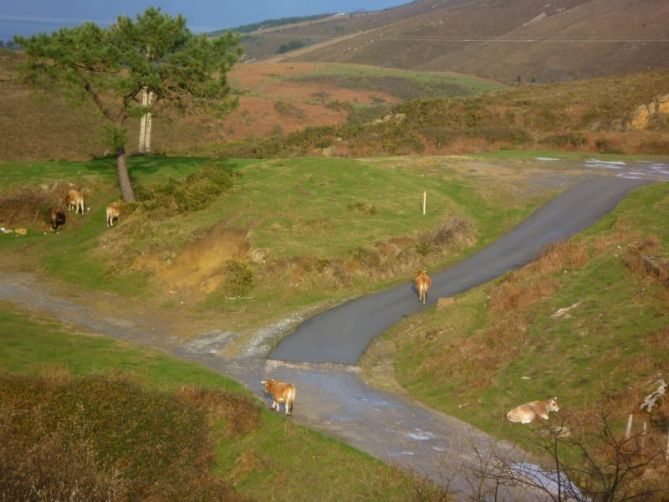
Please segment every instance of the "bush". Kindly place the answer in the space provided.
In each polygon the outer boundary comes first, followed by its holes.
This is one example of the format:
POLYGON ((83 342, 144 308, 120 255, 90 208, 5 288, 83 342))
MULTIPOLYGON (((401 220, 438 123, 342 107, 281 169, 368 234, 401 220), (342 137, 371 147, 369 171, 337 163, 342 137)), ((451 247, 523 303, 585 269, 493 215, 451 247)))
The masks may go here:
POLYGON ((165 185, 156 185, 149 187, 138 186, 136 191, 141 206, 149 211, 156 212, 155 217, 167 217, 178 214, 206 209, 222 192, 232 186, 232 176, 230 168, 216 162, 209 162, 181 182, 170 178, 165 185))
POLYGON ((99 377, 53 380, 4 375, 0 379, 0 500, 98 500, 118 499, 187 500, 229 500, 235 496, 212 474, 213 452, 205 413, 173 394, 146 390, 130 382, 99 377))
POLYGON ((587 142, 587 138, 581 134, 573 133, 567 133, 565 134, 561 134, 549 136, 542 139, 541 143, 552 147, 565 148, 578 148, 584 146, 587 142))
POLYGON ((281 45, 280 46, 277 51, 278 54, 282 54, 291 51, 304 47, 308 44, 302 40, 294 39, 286 43, 281 45))
POLYGON ((226 279, 224 285, 224 293, 231 296, 242 296, 252 289, 255 283, 255 273, 253 267, 247 261, 232 258, 226 262, 226 279))
POLYGON ((599 152, 604 154, 609 153, 620 153, 613 145, 608 139, 597 139, 595 142, 595 146, 599 152))

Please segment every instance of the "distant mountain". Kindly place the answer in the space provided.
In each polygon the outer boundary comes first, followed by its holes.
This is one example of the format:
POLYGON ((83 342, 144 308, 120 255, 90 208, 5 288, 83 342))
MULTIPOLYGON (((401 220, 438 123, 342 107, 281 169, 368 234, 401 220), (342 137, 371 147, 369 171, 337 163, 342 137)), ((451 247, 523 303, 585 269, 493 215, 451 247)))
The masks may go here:
POLYGON ((306 61, 345 62, 411 69, 455 71, 474 74, 509 82, 551 82, 664 68, 669 66, 669 0, 424 0, 381 11, 326 18, 314 24, 290 25, 269 33, 255 35, 246 40, 249 56, 257 58, 275 55, 279 46, 292 38, 314 46, 299 51, 293 58, 306 61))

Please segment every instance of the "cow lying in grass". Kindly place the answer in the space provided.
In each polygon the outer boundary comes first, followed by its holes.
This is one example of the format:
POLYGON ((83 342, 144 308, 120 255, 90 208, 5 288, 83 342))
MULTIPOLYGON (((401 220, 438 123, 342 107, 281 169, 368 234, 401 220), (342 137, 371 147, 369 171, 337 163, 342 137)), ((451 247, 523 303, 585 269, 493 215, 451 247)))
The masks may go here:
POLYGON ((559 407, 557 401, 557 396, 550 399, 541 401, 534 401, 523 404, 511 410, 507 414, 508 420, 515 423, 527 424, 533 422, 538 416, 545 420, 549 419, 549 413, 559 411, 559 407))
POLYGON ((83 215, 85 210, 84 199, 83 195, 81 191, 75 189, 71 189, 66 196, 65 200, 66 206, 68 211, 74 210, 75 214, 79 213, 83 215))
POLYGON ((51 223, 51 227, 53 231, 58 231, 65 224, 66 220, 66 214, 54 208, 51 211, 51 217, 50 215, 51 223))
POLYGON ((278 413, 280 410, 280 403, 284 403, 285 411, 285 415, 292 415, 293 406, 296 394, 296 389, 294 384, 282 382, 272 379, 260 381, 264 387, 265 392, 271 395, 272 399, 272 403, 271 408, 276 410, 278 413))
POLYGON ((121 202, 115 202, 108 205, 106 209, 106 221, 108 227, 113 227, 113 223, 118 219, 121 213, 121 202))
POLYGON ((416 273, 415 283, 419 296, 419 301, 425 305, 428 291, 432 283, 431 278, 427 274, 425 270, 421 270, 416 273))

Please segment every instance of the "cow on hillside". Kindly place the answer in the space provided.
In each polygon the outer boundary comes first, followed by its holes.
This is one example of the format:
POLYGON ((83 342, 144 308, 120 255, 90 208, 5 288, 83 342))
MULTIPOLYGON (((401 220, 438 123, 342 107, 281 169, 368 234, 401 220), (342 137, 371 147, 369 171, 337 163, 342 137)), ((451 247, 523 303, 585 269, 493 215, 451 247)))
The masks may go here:
POLYGON ((425 270, 421 270, 416 273, 415 283, 418 293, 419 297, 419 301, 424 304, 426 303, 427 295, 428 291, 432 284, 431 278, 428 275, 425 270))
POLYGON ((507 419, 512 422, 516 423, 527 424, 532 422, 538 417, 547 420, 550 412, 556 412, 560 410, 557 401, 557 396, 550 399, 541 401, 534 401, 523 404, 511 410, 507 414, 507 419))
POLYGON ((52 208, 50 217, 51 221, 51 227, 53 231, 58 231, 64 225, 66 221, 66 217, 65 213, 54 208, 52 208))
POLYGON ((264 387, 264 391, 272 396, 272 403, 271 408, 276 410, 278 413, 280 410, 280 403, 284 403, 285 411, 285 415, 292 415, 293 406, 296 394, 296 389, 294 385, 290 383, 281 382, 273 379, 263 380, 260 382, 264 387))
POLYGON ((108 227, 113 227, 113 223, 120 217, 122 204, 119 202, 113 202, 107 206, 106 211, 106 221, 108 227))
POLYGON ((84 198, 81 190, 71 189, 66 196, 65 201, 66 206, 68 211, 74 210, 75 214, 84 214, 85 210, 84 198))

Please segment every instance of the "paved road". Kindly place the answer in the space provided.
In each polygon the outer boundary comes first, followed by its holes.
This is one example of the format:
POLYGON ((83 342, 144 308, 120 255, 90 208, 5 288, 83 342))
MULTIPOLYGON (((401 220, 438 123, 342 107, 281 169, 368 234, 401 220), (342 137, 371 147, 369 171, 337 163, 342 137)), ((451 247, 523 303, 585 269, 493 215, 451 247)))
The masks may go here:
POLYGON ((485 249, 445 271, 433 276, 433 286, 426 306, 419 303, 413 284, 404 284, 382 292, 348 302, 303 322, 293 334, 283 340, 270 355, 270 359, 295 362, 356 364, 372 339, 406 316, 413 314, 435 302, 440 297, 451 296, 497 277, 534 259, 547 244, 562 240, 588 227, 614 208, 629 191, 650 181, 620 177, 594 177, 583 181, 540 208, 526 220, 485 249))
MULTIPOLYGON (((109 335, 152 347, 199 362, 238 379, 262 397, 260 379, 270 376, 295 382, 298 388, 294 421, 329 434, 385 461, 413 471, 466 497, 478 490, 478 476, 470 470, 480 467, 477 450, 484 458, 493 451, 517 461, 525 461, 508 443, 498 441, 461 421, 369 387, 361 380, 353 366, 371 339, 397 320, 421 309, 411 285, 403 285, 381 293, 350 302, 306 321, 271 354, 271 358, 299 362, 294 364, 266 359, 268 351, 253 351, 253 357, 230 360, 221 356, 221 350, 231 338, 224 332, 210 333, 187 342, 169 337, 138 319, 124 319, 122 313, 112 316, 78 303, 75 297, 65 299, 49 293, 34 275, 0 272, 0 298, 109 335), (334 361, 340 365, 321 364, 334 361)), ((497 276, 532 259, 546 243, 561 240, 587 227, 611 209, 631 190, 649 181, 624 176, 595 178, 584 181, 549 203, 497 242, 469 259, 435 276, 431 300, 456 293, 497 276)), ((499 500, 538 500, 546 498, 539 495, 504 490, 499 500)))

